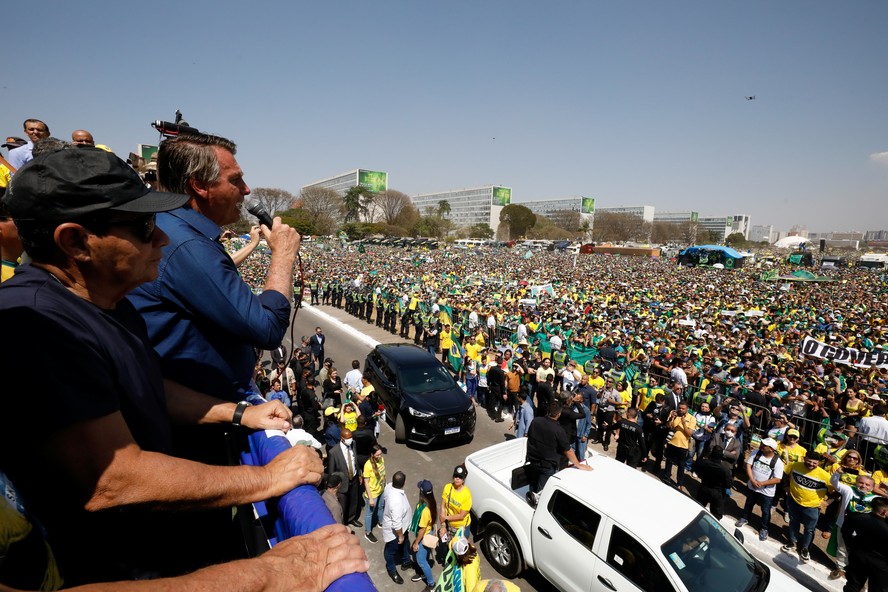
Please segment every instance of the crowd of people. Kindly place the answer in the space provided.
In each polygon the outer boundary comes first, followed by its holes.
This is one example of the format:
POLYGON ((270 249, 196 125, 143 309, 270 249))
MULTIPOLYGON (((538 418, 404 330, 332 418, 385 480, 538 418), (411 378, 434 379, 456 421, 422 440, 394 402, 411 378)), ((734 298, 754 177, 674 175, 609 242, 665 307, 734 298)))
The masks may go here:
POLYGON ((769 538, 771 503, 781 506, 788 522, 784 550, 808 562, 815 529, 838 542, 827 547, 835 566, 830 578, 846 576, 848 551, 840 537, 847 506, 829 478, 842 473, 858 499, 871 479, 873 496, 886 496, 888 364, 853 365, 802 354, 804 339, 875 353, 888 351, 888 305, 884 272, 858 269, 831 269, 832 283, 785 283, 765 281, 754 266, 730 271, 680 267, 667 260, 522 252, 503 248, 413 251, 377 245, 360 251, 342 240, 315 244, 303 253, 309 303, 341 307, 361 321, 372 323, 441 355, 477 403, 487 408, 493 421, 509 419, 517 437, 528 436, 540 416, 557 420, 571 445, 554 466, 564 466, 571 457, 582 459, 589 443, 600 444, 605 452, 616 437, 618 459, 658 474, 668 482, 688 490, 687 473, 701 481, 693 493, 720 517, 736 476, 745 481, 746 504, 737 523, 746 525, 756 505, 761 506, 760 539, 769 538), (813 469, 823 470, 812 498, 798 484, 811 482, 813 469))
POLYGON ((439 354, 493 421, 510 421, 516 436, 552 443, 560 456, 533 455, 536 489, 560 465, 582 461, 591 442, 607 450, 615 439, 618 459, 657 473, 677 487, 687 487, 686 473, 700 477, 699 496, 721 513, 732 470, 748 477, 744 523, 761 507, 760 538, 769 537, 771 505, 784 503, 789 522, 784 549, 807 562, 818 522, 835 545, 835 579, 847 576, 847 590, 885 585, 885 559, 873 537, 884 533, 888 375, 888 319, 885 274, 854 268, 828 271, 834 282, 792 283, 765 281, 753 266, 729 271, 679 267, 666 260, 491 249, 414 251, 379 246, 358 249, 343 241, 314 242, 306 249, 295 231, 279 221, 253 230, 247 243, 222 246, 222 227, 237 221, 247 188, 232 141, 202 134, 173 137, 160 145, 155 192, 124 162, 77 129, 68 143, 50 137, 46 123, 30 118, 23 126, 28 139, 8 137, 0 225, 4 282, 0 289, 0 321, 14 340, 4 340, 5 402, 0 464, 7 494, 2 510, 11 535, 2 543, 34 561, 4 562, 2 584, 24 589, 150 578, 171 589, 207 587, 235 573, 272 572, 243 585, 246 590, 295 585, 320 590, 342 575, 367 571, 369 564, 347 526, 362 527, 370 544, 380 524, 387 572, 399 584, 398 565, 414 570, 414 580, 432 586, 431 556, 465 582, 478 580, 463 467, 457 467, 438 504, 429 480, 417 482, 418 505, 409 504, 403 471, 388 479, 376 429, 384 414, 357 362, 342 379, 326 354, 320 328, 265 375, 257 351, 276 349, 303 294, 292 287, 298 254, 310 303, 335 306, 439 354), (318 485, 339 523, 293 539, 254 560, 232 548, 231 508, 267 499, 309 482, 318 485), (244 429, 281 429, 297 444, 265 467, 229 467, 228 443, 244 429), (41 442, 35 444, 30 426, 18 421, 32 405, 25 395, 38 374, 55 404, 41 442), (808 339, 832 351, 865 352, 872 363, 845 364, 800 351, 808 339), (20 352, 39 351, 49 338, 60 353, 48 374, 41 356, 22 356, 20 352), (168 537, 172 529, 199 535, 204 543, 194 549, 191 536, 168 537), (820 508, 831 495, 837 500, 825 514, 820 508))

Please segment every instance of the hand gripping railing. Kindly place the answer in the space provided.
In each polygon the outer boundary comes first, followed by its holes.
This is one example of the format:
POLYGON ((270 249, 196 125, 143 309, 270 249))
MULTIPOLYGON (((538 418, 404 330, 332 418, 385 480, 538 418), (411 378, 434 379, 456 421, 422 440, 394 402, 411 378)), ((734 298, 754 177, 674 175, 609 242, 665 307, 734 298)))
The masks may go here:
MULTIPOLYGON (((306 534, 330 524, 334 524, 333 518, 316 488, 310 485, 303 485, 294 489, 280 498, 278 502, 278 517, 275 523, 275 531, 276 539, 269 539, 272 545, 278 540, 306 534)), ((290 446, 289 440, 282 436, 269 436, 263 431, 257 431, 249 436, 250 452, 242 457, 243 463, 259 466, 265 465, 290 446)), ((343 576, 334 582, 327 588, 327 592, 375 592, 376 588, 367 573, 354 573, 343 576)))

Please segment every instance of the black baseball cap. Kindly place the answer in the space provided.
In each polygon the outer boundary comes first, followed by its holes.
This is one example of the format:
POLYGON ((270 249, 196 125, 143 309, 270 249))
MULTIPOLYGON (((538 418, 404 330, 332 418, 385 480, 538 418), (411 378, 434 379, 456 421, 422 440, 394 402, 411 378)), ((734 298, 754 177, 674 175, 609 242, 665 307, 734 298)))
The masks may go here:
POLYGON ((6 142, 2 144, 2 147, 12 149, 23 146, 27 144, 27 140, 19 137, 10 136, 6 138, 6 142))
POLYGON ((98 148, 81 146, 74 148, 67 148, 38 156, 21 168, 14 176, 3 200, 13 218, 61 222, 105 210, 139 213, 153 213, 171 210, 183 206, 190 198, 186 195, 152 191, 132 168, 114 154, 98 148))

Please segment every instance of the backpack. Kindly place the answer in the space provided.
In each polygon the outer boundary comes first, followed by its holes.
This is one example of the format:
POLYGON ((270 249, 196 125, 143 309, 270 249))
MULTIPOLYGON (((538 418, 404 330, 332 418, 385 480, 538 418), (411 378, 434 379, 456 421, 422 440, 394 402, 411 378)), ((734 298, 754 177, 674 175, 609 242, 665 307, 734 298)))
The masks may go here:
MULTIPOLYGON (((770 461, 770 468, 771 474, 770 472, 769 478, 773 477, 776 464, 778 460, 778 456, 775 452, 770 461)), ((762 455, 761 450, 758 450, 754 458, 754 464, 758 462, 762 455)))

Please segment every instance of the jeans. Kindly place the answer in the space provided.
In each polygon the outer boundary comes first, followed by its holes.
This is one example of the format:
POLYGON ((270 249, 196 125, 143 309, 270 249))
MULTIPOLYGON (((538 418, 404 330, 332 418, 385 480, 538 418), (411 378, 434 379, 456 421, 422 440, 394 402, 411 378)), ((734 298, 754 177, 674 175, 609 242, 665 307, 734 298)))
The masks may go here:
POLYGON ((709 441, 704 441, 694 440, 695 444, 694 450, 688 454, 684 468, 685 472, 689 472, 692 471, 692 465, 695 459, 699 459, 703 458, 705 448, 709 441))
POLYGON ((787 496, 787 506, 790 516, 790 520, 788 537, 791 544, 796 544, 800 533, 801 527, 804 527, 804 533, 801 539, 800 548, 807 549, 811 545, 815 532, 816 525, 819 517, 820 510, 819 506, 810 508, 799 505, 791 496, 787 496))
POLYGON ((771 510, 774 498, 749 489, 747 493, 747 499, 743 510, 740 517, 747 520, 756 504, 760 505, 762 514, 762 529, 769 530, 771 518, 771 510))
POLYGON ((676 485, 682 486, 685 471, 684 466, 685 461, 688 451, 686 448, 678 447, 666 444, 665 449, 665 455, 666 459, 665 468, 665 474, 667 478, 671 478, 672 468, 674 465, 676 468, 676 485))
POLYGON ((477 377, 466 376, 467 394, 471 397, 475 398, 477 393, 478 381, 477 377))
POLYGON ((369 500, 366 500, 365 507, 365 517, 364 521, 365 531, 367 534, 371 533, 375 522, 376 525, 381 524, 384 508, 384 499, 382 495, 374 499, 374 506, 371 507, 369 500))
POLYGON ((395 572, 398 564, 403 565, 411 565, 411 560, 409 550, 409 535, 405 533, 403 543, 399 544, 397 538, 385 543, 384 548, 384 558, 388 572, 395 572))
POLYGON ((415 561, 422 573, 427 584, 431 586, 435 586, 435 580, 433 576, 429 559, 430 555, 430 549, 424 546, 420 539, 415 556, 415 561))

